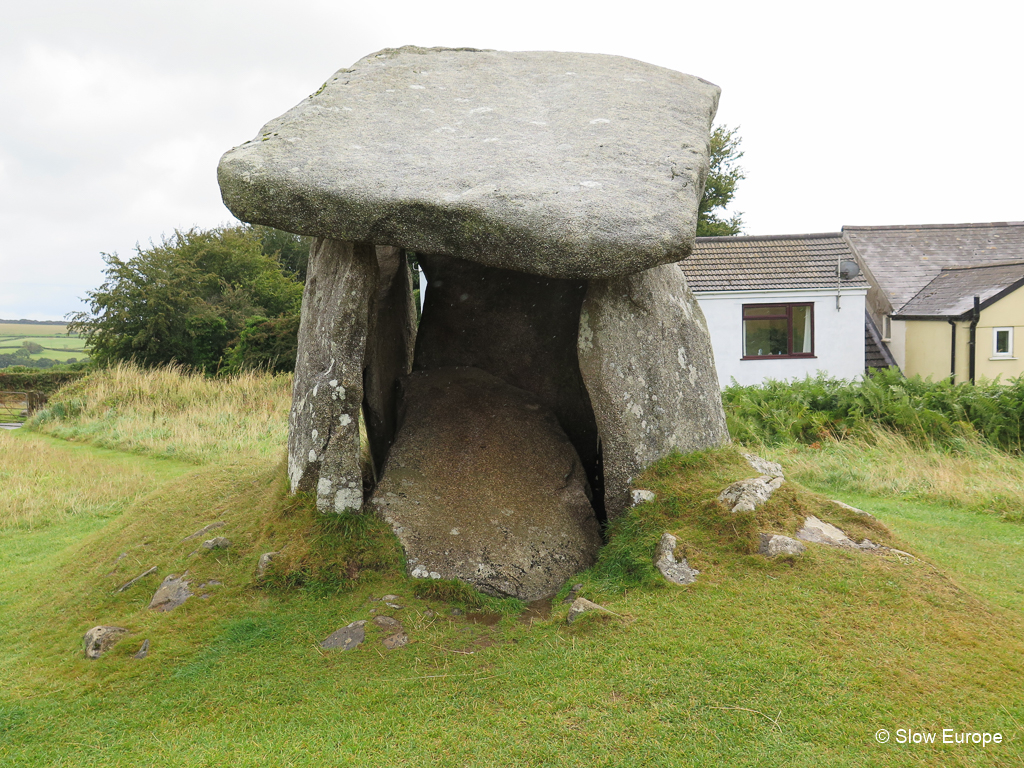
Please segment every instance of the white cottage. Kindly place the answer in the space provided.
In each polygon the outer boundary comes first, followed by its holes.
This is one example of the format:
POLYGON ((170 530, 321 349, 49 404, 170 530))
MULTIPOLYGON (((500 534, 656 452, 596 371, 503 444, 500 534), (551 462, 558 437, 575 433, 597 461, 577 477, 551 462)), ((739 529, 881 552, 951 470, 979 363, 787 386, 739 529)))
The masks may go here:
POLYGON ((708 323, 719 380, 723 387, 734 382, 743 385, 759 384, 768 379, 783 380, 799 379, 822 372, 832 377, 851 379, 862 376, 866 366, 866 344, 878 336, 864 310, 868 283, 857 267, 853 252, 841 234, 824 234, 698 238, 691 257, 679 263, 708 323))

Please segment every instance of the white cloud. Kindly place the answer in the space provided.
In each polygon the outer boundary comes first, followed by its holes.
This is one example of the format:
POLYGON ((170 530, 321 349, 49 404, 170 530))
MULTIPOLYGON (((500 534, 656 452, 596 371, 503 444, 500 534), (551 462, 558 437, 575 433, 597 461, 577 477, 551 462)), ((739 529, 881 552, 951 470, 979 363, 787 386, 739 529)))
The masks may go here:
POLYGON ((1024 21, 1022 8, 988 0, 954 11, 891 0, 842 5, 786 0, 775 3, 737 1, 722 9, 691 2, 557 2, 529 0, 503 5, 448 0, 353 4, 322 0, 297 0, 287 5, 241 0, 94 0, 38 0, 6 8, 0 44, 0 269, 7 279, 0 294, 0 315, 64 315, 71 300, 102 281, 100 250, 130 255, 135 244, 190 225, 213 226, 231 218, 221 203, 214 173, 221 152, 256 135, 261 126, 315 90, 335 70, 381 48, 412 44, 528 50, 574 50, 625 55, 707 78, 724 88, 718 121, 741 126, 747 174, 736 201, 752 234, 835 231, 842 225, 1021 219, 1024 201, 1018 182, 1024 172, 1024 149, 1016 139, 1024 117, 1019 91, 1018 31, 1024 21))

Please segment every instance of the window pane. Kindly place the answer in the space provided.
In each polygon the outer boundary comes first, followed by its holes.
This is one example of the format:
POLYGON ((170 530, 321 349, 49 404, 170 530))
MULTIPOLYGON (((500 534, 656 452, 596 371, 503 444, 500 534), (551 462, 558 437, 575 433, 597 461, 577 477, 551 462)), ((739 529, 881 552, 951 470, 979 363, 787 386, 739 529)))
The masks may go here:
POLYGON ((787 337, 788 333, 788 324, 786 319, 766 319, 762 320, 745 320, 744 325, 745 347, 744 352, 746 356, 787 355, 788 351, 787 337))
POLYGON ((1010 354, 1010 331, 1007 329, 999 329, 995 331, 995 354, 1010 354))
POLYGON ((793 320, 793 354, 811 354, 811 311, 809 306, 792 306, 793 320))
POLYGON ((745 306, 743 312, 745 318, 760 317, 786 317, 786 305, 780 306, 754 307, 745 306))

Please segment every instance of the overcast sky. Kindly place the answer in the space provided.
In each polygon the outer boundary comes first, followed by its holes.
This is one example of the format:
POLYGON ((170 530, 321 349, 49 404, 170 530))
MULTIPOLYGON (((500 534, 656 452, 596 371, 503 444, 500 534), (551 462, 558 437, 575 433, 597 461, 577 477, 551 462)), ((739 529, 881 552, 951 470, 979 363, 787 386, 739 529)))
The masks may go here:
POLYGON ((572 2, 521 0, 507 4, 454 0, 361 2, 230 0, 36 0, 5 5, 0 42, 0 318, 60 319, 103 281, 101 251, 125 256, 176 228, 209 227, 234 221, 220 200, 215 171, 221 153, 255 136, 260 127, 316 90, 333 72, 380 48, 406 45, 576 51, 623 55, 703 77, 723 88, 717 123, 740 127, 746 174, 733 207, 743 213, 746 235, 839 231, 841 226, 1024 220, 1024 106, 1020 44, 1024 4, 979 0, 969 3, 874 1, 843 4, 816 2, 572 2))

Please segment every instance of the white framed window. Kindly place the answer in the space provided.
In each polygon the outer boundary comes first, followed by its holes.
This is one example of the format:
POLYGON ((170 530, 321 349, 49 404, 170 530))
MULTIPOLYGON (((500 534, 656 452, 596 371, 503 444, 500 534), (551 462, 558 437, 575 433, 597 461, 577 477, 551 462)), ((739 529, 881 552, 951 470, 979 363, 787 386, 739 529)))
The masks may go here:
POLYGON ((993 358, 1008 358, 1013 357, 1013 327, 997 327, 993 329, 993 358))
POLYGON ((809 303, 791 304, 744 304, 742 317, 743 325, 743 360, 774 358, 814 357, 813 335, 813 304, 809 303))
POLYGON ((891 341, 892 329, 892 321, 890 315, 885 315, 882 319, 883 326, 882 329, 882 341, 887 342, 891 341))

